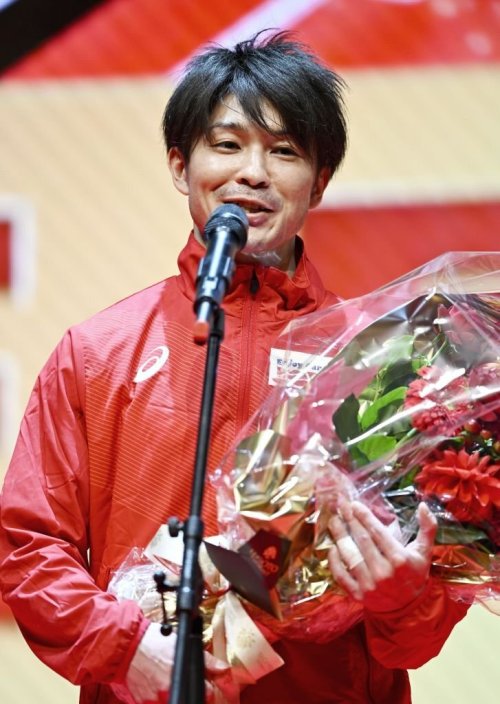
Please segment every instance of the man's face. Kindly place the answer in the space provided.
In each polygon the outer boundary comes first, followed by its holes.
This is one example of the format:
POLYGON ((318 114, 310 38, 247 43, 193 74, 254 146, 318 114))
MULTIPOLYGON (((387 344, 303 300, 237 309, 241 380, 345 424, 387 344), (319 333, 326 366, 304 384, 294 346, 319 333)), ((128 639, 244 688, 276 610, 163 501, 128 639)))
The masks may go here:
POLYGON ((257 259, 263 263, 287 270, 293 268, 294 238, 300 229, 309 210, 320 202, 329 175, 326 169, 319 173, 307 155, 281 131, 281 120, 272 108, 264 106, 263 112, 270 131, 263 130, 245 116, 238 101, 230 95, 213 112, 208 139, 203 137, 195 144, 187 164, 177 148, 169 150, 169 164, 176 188, 189 197, 189 206, 197 239, 202 242, 201 234, 212 211, 223 203, 234 203, 245 209, 249 222, 248 242, 239 259, 257 259))

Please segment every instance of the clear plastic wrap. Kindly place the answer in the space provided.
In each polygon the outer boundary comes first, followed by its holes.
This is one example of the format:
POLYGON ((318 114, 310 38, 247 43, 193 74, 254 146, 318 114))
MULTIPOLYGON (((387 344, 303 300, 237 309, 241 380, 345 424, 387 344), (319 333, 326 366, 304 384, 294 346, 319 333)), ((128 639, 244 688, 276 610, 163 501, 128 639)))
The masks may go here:
POLYGON ((416 507, 423 499, 437 517, 439 526, 431 573, 448 584, 453 597, 464 600, 499 598, 500 589, 500 253, 450 253, 363 297, 346 301, 295 321, 278 342, 280 377, 275 388, 212 477, 218 495, 220 528, 231 550, 247 561, 251 558, 265 578, 261 588, 271 594, 266 603, 259 588, 236 583, 215 555, 215 560, 240 594, 261 609, 248 608, 261 623, 290 638, 326 640, 346 629, 361 615, 359 605, 345 598, 328 571, 327 555, 332 543, 327 524, 341 495, 365 502, 405 543, 416 535, 416 507))

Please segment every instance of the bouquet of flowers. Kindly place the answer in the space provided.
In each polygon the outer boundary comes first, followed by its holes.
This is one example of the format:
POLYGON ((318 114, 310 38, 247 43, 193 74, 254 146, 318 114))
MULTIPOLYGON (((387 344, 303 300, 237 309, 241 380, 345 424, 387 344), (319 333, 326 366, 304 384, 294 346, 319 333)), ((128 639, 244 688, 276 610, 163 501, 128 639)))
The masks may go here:
POLYGON ((326 557, 333 542, 327 527, 341 497, 363 500, 405 543, 417 534, 416 508, 423 499, 439 519, 431 573, 448 584, 454 597, 468 601, 500 596, 500 253, 457 253, 445 255, 381 289, 298 320, 285 333, 275 357, 280 374, 274 390, 212 479, 218 490, 220 527, 229 549, 209 548, 210 557, 238 593, 251 603, 246 608, 274 633, 300 638, 330 638, 346 629, 360 616, 360 606, 345 597, 330 575, 326 557))

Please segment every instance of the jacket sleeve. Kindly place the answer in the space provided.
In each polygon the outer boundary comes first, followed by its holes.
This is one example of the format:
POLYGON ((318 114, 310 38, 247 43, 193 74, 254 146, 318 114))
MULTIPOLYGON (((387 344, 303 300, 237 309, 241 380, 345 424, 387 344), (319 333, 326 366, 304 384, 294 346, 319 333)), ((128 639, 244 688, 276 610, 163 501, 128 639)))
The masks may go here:
POLYGON ((0 582, 4 600, 10 607, 27 642, 36 655, 50 667, 75 684, 119 681, 123 679, 136 648, 148 623, 134 602, 118 602, 114 597, 98 588, 88 572, 88 548, 89 496, 88 457, 83 406, 84 371, 73 347, 72 334, 68 332, 47 362, 38 379, 29 401, 0 499, 0 582))
POLYGON ((419 667, 438 654, 456 624, 466 615, 469 605, 452 599, 445 585, 437 580, 430 579, 425 589, 413 603, 403 609, 383 614, 365 613, 365 622, 369 651, 384 667, 396 669, 413 669, 419 667))

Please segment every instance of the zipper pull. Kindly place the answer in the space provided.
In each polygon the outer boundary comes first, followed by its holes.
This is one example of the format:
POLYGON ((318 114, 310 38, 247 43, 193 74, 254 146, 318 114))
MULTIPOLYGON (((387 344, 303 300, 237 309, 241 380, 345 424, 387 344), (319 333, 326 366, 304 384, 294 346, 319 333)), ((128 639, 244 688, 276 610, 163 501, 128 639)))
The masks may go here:
POLYGON ((255 269, 253 269, 252 272, 252 276, 250 282, 249 289, 252 296, 255 296, 259 290, 260 286, 258 278, 255 269))

